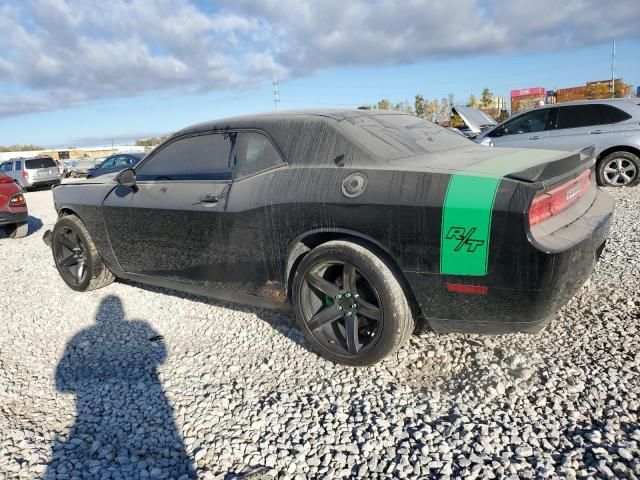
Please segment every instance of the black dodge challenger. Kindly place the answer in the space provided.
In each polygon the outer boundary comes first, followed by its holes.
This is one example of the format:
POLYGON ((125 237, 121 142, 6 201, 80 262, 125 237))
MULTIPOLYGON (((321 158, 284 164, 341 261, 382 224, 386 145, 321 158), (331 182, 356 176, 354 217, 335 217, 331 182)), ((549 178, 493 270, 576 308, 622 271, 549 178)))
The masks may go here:
POLYGON ((421 323, 436 332, 537 332, 588 278, 605 244, 614 211, 614 201, 594 184, 592 149, 575 152, 487 148, 417 117, 397 112, 356 110, 275 113, 219 120, 186 128, 165 141, 132 170, 54 188, 54 202, 60 219, 46 236, 62 279, 73 289, 83 291, 104 287, 117 277, 231 301, 271 307, 292 305, 302 331, 320 354, 333 361, 351 365, 373 364, 396 350, 421 323))

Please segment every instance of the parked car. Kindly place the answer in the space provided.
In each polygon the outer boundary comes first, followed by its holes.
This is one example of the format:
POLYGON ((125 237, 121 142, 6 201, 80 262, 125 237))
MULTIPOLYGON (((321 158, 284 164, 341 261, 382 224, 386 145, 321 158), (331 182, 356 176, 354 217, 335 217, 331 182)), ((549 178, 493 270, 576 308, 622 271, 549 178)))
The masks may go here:
POLYGON ((17 158, 6 161, 0 164, 0 171, 14 180, 25 190, 32 188, 47 186, 52 186, 60 184, 61 176, 58 170, 58 166, 53 158, 45 156, 40 156, 29 158, 17 158))
POLYGON ((143 158, 145 154, 140 152, 134 152, 132 153, 121 153, 109 156, 101 162, 96 164, 96 168, 90 168, 87 172, 87 178, 94 178, 105 174, 117 172, 127 168, 132 168, 143 158))
POLYGON ((572 150, 594 145, 597 160, 596 177, 599 185, 616 187, 637 185, 640 181, 640 107, 638 99, 610 99, 554 104, 548 105, 521 113, 490 129, 479 134, 475 139, 479 143, 501 147, 515 147, 572 150))
POLYGON ((6 234, 10 238, 20 238, 26 236, 28 232, 28 211, 25 197, 21 187, 10 177, 0 172, 0 228, 3 228, 6 234))
POLYGON ((408 114, 379 110, 349 110, 276 113, 220 120, 188 127, 169 138, 132 169, 55 188, 53 194, 59 220, 45 235, 59 273, 69 287, 79 292, 104 287, 117 277, 223 299, 264 306, 293 307, 301 329, 320 354, 333 361, 351 365, 371 364, 394 352, 411 334, 419 321, 437 332, 501 333, 539 330, 588 278, 606 242, 615 202, 596 186, 592 173, 595 160, 591 149, 578 152, 486 148, 444 128, 408 114))
POLYGON ((497 125, 496 120, 486 113, 476 108, 460 105, 452 106, 452 113, 456 114, 460 117, 467 127, 463 129, 458 128, 457 130, 464 135, 471 138, 475 138, 478 134, 487 130, 497 125))
POLYGON ((68 161, 68 175, 73 178, 86 177, 89 170, 95 168, 96 164, 96 159, 85 157, 79 158, 72 159, 68 161))

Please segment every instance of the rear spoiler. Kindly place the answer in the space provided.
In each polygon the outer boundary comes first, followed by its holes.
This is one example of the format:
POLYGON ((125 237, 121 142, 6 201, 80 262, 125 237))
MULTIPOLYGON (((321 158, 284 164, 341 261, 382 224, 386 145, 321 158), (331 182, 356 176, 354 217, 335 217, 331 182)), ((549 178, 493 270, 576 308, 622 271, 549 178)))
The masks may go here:
POLYGON ((586 148, 568 153, 566 157, 506 175, 505 177, 530 183, 536 183, 541 182, 545 188, 568 178, 575 176, 583 171, 592 167, 595 163, 595 146, 592 145, 586 148))

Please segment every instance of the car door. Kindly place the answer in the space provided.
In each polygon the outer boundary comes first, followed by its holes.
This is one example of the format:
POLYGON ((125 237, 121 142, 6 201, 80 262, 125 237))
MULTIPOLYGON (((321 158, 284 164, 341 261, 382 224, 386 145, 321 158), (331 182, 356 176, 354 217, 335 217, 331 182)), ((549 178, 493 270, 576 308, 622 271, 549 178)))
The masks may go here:
POLYGON ((12 168, 10 163, 8 167, 12 169, 12 171, 8 173, 18 184, 22 179, 22 169, 23 163, 19 160, 14 162, 12 168))
POLYGON ((537 148, 545 148, 540 142, 546 137, 552 113, 552 108, 542 108, 533 110, 522 114, 506 122, 501 126, 497 127, 485 136, 490 138, 493 145, 500 147, 537 148))
POLYGON ((599 104, 589 103, 590 104, 557 106, 557 114, 552 123, 552 127, 544 141, 546 148, 570 151, 596 144, 604 143, 609 144, 611 137, 611 126, 599 104))
POLYGON ((134 188, 118 185, 103 202, 104 217, 112 249, 122 268, 128 273, 163 278, 174 281, 211 287, 223 287, 228 282, 224 275, 227 261, 227 240, 229 233, 225 227, 225 210, 232 179, 231 152, 235 134, 208 133, 178 137, 161 146, 136 169, 136 184, 134 188))

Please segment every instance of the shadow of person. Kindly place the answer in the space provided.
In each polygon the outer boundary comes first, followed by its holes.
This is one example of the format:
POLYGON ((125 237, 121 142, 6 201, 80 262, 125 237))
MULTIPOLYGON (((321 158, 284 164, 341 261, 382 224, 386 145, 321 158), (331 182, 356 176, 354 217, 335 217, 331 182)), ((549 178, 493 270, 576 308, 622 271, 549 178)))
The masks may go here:
POLYGON ((141 479, 190 478, 195 477, 193 462, 188 456, 174 420, 173 410, 164 394, 156 369, 166 358, 166 349, 161 337, 143 320, 125 320, 120 298, 110 295, 102 301, 96 316, 96 324, 76 334, 69 342, 56 370, 56 386, 59 391, 74 393, 76 398, 76 415, 75 422, 68 434, 54 442, 51 459, 45 475, 46 479, 96 478, 127 479, 141 479))

